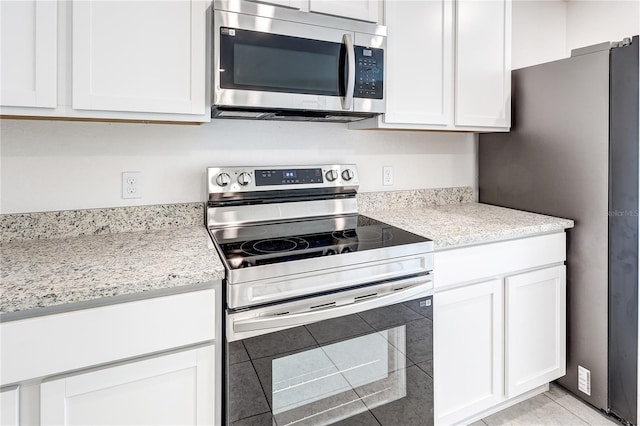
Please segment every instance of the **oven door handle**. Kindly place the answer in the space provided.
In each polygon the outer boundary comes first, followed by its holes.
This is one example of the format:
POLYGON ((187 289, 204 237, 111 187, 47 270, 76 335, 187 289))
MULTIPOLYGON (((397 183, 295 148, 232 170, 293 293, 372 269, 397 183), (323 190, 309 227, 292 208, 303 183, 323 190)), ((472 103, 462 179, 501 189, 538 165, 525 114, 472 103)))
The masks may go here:
MULTIPOLYGON (((394 284, 399 285, 407 284, 408 286, 385 295, 334 307, 315 310, 297 313, 233 321, 233 331, 237 333, 273 329, 289 328, 352 314, 398 303, 409 301, 422 296, 430 296, 432 292, 431 278, 419 277, 400 281, 394 284)), ((362 292, 364 296, 372 290, 367 289, 362 292)))

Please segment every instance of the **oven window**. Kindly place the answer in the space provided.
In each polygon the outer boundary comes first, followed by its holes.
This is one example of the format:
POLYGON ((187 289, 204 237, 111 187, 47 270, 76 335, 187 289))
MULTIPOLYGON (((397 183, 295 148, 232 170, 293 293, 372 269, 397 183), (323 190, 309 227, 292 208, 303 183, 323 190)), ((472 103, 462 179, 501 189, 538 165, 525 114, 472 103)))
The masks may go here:
POLYGON ((284 425, 364 424, 371 425, 433 425, 432 336, 431 307, 424 303, 426 297, 415 301, 403 303, 239 341, 228 344, 227 402, 229 424, 284 425))
POLYGON ((345 91, 344 78, 344 60, 345 52, 342 44, 252 31, 233 29, 222 27, 220 41, 220 59, 221 65, 220 82, 222 88, 305 94, 336 96, 343 96, 345 91))

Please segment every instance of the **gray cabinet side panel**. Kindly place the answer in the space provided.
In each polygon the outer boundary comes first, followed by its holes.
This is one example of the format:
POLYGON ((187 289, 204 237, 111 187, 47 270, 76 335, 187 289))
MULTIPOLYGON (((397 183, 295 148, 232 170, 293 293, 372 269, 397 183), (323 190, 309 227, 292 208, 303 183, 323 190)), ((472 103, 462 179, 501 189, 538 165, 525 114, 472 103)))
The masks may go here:
POLYGON ((611 96, 610 157, 609 276, 610 293, 609 334, 609 405, 612 412, 633 424, 637 424, 638 302, 638 159, 639 152, 638 125, 639 116, 638 99, 638 49, 639 41, 637 35, 630 46, 613 49, 611 53, 611 96))
POLYGON ((604 51, 517 70, 512 73, 513 118, 512 132, 503 134, 484 134, 479 136, 479 198, 481 202, 573 219, 576 227, 567 232, 567 375, 559 381, 562 385, 597 407, 607 408, 607 302, 608 194, 609 80, 609 51, 604 51), (579 364, 592 371, 592 392, 590 397, 577 390, 577 368, 579 364))

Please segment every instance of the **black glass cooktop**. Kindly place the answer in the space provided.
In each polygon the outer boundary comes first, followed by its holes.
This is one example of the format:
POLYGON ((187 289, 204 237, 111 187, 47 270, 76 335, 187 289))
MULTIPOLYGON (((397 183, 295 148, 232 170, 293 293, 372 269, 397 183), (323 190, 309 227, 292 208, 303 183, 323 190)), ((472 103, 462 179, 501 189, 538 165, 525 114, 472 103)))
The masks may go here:
POLYGON ((319 219, 221 229, 212 231, 213 236, 231 269, 237 269, 325 256, 343 255, 350 253, 408 244, 426 242, 430 240, 368 217, 359 215, 324 219, 319 219))

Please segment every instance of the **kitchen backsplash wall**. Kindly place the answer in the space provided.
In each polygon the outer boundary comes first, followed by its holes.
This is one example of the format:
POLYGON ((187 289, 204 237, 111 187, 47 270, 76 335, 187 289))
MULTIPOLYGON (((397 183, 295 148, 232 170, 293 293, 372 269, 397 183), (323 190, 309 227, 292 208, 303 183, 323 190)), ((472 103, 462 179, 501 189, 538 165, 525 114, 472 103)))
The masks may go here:
POLYGON ((297 165, 340 162, 357 164, 360 177, 360 192, 366 192, 468 186, 476 188, 476 138, 474 134, 350 130, 343 124, 325 123, 267 122, 236 120, 219 120, 199 126, 181 125, 15 120, 0 120, 0 214, 162 204, 200 202, 205 200, 205 168, 209 166, 290 164, 297 165), (141 171, 140 199, 121 199, 123 171, 141 171), (393 166, 393 186, 382 186, 382 166, 393 166))
MULTIPOLYGON (((5 214, 0 215, 0 242, 39 240, 139 231, 171 229, 203 225, 205 221, 205 202, 200 202, 108 208, 5 214)), ((359 211, 366 212, 421 208, 440 205, 469 203, 473 201, 473 189, 469 187, 450 187, 413 190, 373 192, 360 192, 357 197, 359 211)))

